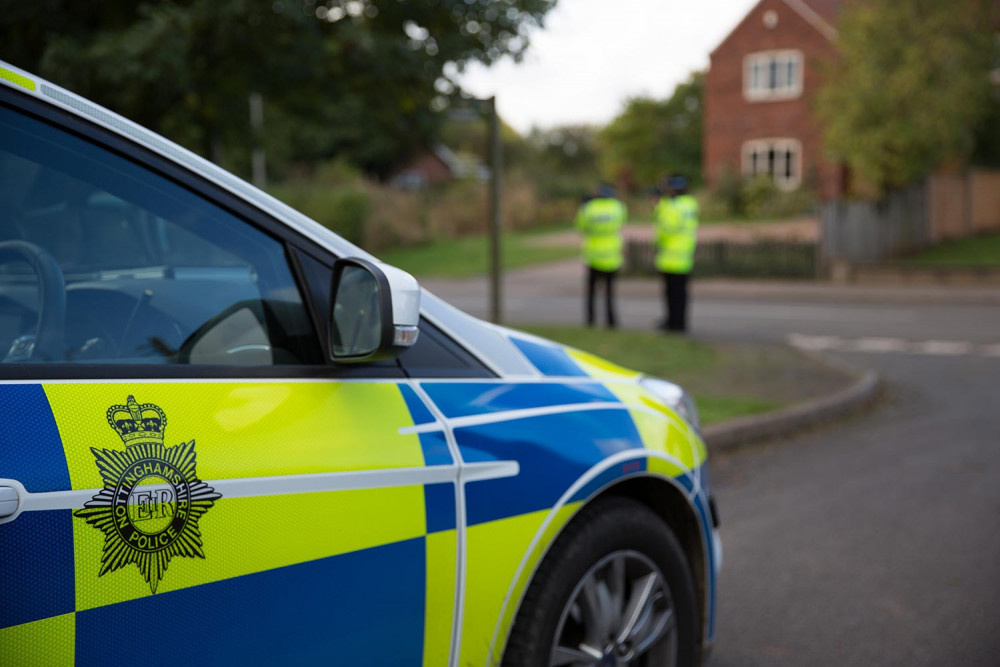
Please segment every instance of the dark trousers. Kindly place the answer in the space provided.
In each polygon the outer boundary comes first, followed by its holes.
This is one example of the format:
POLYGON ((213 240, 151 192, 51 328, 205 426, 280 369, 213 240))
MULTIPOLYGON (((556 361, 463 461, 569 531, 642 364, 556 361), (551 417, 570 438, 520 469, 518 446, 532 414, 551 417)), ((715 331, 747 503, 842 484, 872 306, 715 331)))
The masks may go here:
POLYGON ((669 331, 686 331, 687 325, 688 283, 689 274, 663 273, 664 281, 664 298, 666 311, 665 328, 669 331))
POLYGON ((611 328, 616 326, 614 299, 614 285, 615 271, 609 272, 598 270, 592 267, 588 267, 588 281, 586 311, 588 326, 593 326, 595 321, 595 298, 596 286, 599 281, 604 283, 606 306, 606 318, 607 326, 611 328))

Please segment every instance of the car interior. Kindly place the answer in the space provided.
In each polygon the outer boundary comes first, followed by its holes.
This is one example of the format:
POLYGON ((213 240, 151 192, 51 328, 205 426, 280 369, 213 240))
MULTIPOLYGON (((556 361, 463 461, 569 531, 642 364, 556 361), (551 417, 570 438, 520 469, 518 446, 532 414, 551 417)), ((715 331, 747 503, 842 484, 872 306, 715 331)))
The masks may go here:
POLYGON ((0 363, 188 363, 226 365, 301 364, 313 351, 303 349, 309 326, 280 243, 222 211, 212 211, 207 204, 187 206, 179 187, 167 182, 142 183, 115 161, 123 159, 108 154, 100 165, 94 157, 43 142, 51 128, 25 128, 19 118, 19 138, 0 145, 0 363))

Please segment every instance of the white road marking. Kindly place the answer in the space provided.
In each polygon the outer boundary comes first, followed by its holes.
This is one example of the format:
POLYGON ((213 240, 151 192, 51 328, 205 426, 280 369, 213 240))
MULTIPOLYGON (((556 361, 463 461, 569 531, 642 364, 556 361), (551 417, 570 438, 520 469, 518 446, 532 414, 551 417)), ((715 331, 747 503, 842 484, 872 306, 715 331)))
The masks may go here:
POLYGON ((764 303, 717 302, 701 303, 695 301, 691 308, 697 318, 706 318, 730 320, 736 319, 753 320, 799 321, 868 324, 883 324, 887 323, 906 324, 917 322, 917 314, 913 308, 885 307, 845 307, 790 305, 783 305, 764 303))
POLYGON ((972 343, 960 341, 940 340, 931 340, 914 344, 914 351, 920 354, 947 356, 959 356, 971 353, 974 347, 972 343))
POLYGON ((800 349, 811 351, 818 351, 830 349, 841 349, 845 341, 839 337, 835 336, 812 336, 793 333, 789 335, 788 340, 791 345, 800 349))
POLYGON ((985 357, 1000 358, 1000 343, 980 345, 966 341, 944 340, 909 341, 901 338, 879 337, 866 337, 847 339, 836 336, 816 335, 809 335, 793 333, 787 339, 790 345, 796 348, 807 351, 839 350, 864 353, 898 353, 934 356, 958 356, 975 355, 985 357))
POLYGON ((846 341, 845 349, 861 352, 881 353, 892 352, 908 352, 912 343, 903 339, 895 338, 887 338, 873 337, 871 338, 862 338, 851 341, 846 341))

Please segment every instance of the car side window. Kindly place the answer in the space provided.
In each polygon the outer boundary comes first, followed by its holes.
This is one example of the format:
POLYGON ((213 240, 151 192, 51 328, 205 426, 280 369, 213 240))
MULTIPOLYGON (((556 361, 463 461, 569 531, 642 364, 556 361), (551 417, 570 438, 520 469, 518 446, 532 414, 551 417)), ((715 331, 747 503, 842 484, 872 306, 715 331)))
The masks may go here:
POLYGON ((416 344, 401 355, 400 361, 409 376, 415 378, 491 378, 496 376, 475 357, 439 329, 422 318, 420 324, 420 333, 416 344))
POLYGON ((171 364, 246 366, 323 363, 316 336, 288 264, 284 244, 209 201, 142 166, 69 133, 4 107, 0 107, 0 363, 171 364))

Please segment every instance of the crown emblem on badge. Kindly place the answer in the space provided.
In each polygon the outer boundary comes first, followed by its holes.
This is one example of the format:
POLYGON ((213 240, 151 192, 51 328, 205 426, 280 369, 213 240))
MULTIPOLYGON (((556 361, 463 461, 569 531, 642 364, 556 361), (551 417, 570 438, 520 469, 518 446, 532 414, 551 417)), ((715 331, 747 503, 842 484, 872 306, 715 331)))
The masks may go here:
POLYGON ((119 435, 127 446, 143 443, 163 443, 164 437, 164 432, 167 421, 164 411, 158 406, 152 403, 138 404, 132 395, 129 395, 125 405, 112 405, 107 412, 107 417, 109 424, 119 435))

